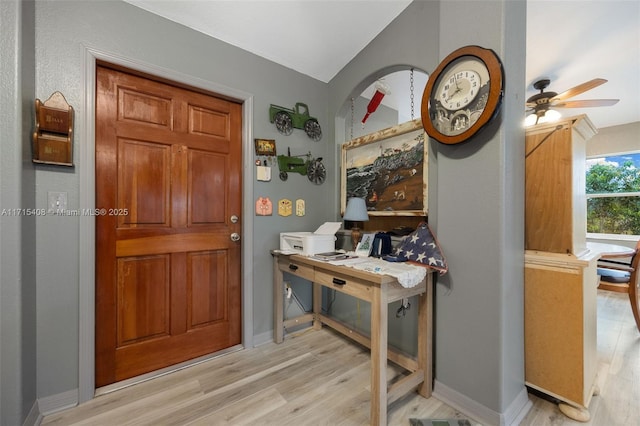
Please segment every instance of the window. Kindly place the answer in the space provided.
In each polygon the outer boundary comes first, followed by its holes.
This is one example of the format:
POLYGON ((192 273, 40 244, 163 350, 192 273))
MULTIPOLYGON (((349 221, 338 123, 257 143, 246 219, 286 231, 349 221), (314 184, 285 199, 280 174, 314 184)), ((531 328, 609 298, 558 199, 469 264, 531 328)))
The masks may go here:
POLYGON ((587 164, 586 182, 587 204, 587 232, 592 233, 640 235, 640 152, 631 152, 633 153, 620 154, 588 159, 587 164))

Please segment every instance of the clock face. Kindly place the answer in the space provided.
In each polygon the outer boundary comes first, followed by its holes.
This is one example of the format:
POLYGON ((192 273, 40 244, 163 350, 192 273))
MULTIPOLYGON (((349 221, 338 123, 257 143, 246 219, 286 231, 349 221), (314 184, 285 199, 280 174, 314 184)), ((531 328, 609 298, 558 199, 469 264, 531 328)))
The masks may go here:
POLYGON ((434 127, 446 136, 454 136, 459 135, 471 128, 479 118, 486 105, 487 97, 490 85, 490 77, 486 65, 478 58, 471 56, 462 56, 448 65, 443 71, 436 83, 430 100, 431 104, 431 114, 430 119, 434 127))
POLYGON ((470 69, 466 69, 449 73, 447 79, 443 78, 442 83, 438 88, 436 99, 440 101, 442 106, 446 109, 451 111, 455 111, 465 107, 471 103, 476 97, 479 91, 481 79, 478 73, 470 69))
POLYGON ((430 77, 424 94, 422 108, 422 119, 425 130, 429 136, 445 144, 452 144, 462 142, 470 138, 492 118, 498 110, 502 96, 503 75, 501 63, 493 51, 476 46, 469 46, 459 49, 447 56, 430 77))

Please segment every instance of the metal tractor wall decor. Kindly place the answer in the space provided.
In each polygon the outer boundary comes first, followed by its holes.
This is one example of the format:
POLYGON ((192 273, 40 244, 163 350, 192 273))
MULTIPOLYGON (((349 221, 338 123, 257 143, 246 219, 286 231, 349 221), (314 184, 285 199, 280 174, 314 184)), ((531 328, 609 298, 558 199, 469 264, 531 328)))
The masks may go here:
POLYGON ((274 123, 279 132, 286 135, 290 135, 294 128, 303 129, 310 138, 315 141, 319 141, 322 137, 322 131, 317 119, 310 116, 308 107, 305 103, 298 102, 293 109, 283 107, 271 104, 269 111, 270 122, 274 123))
POLYGON ((322 157, 313 158, 310 152, 304 155, 292 156, 290 154, 290 150, 288 150, 288 155, 278 155, 277 159, 280 172, 279 176, 282 181, 286 181, 288 178, 288 173, 296 173, 307 176, 310 181, 317 185, 322 184, 326 178, 326 169, 322 161, 322 157))

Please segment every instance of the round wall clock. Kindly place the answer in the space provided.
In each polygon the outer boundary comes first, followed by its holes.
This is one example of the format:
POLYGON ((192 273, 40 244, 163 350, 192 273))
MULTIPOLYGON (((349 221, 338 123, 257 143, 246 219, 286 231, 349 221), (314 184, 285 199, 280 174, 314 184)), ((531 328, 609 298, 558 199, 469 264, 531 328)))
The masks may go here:
POLYGON ((421 110, 423 127, 429 136, 444 144, 456 144, 468 140, 493 119, 499 110, 503 95, 504 73, 501 61, 492 50, 476 46, 466 46, 454 51, 443 60, 429 78, 423 96, 421 110))

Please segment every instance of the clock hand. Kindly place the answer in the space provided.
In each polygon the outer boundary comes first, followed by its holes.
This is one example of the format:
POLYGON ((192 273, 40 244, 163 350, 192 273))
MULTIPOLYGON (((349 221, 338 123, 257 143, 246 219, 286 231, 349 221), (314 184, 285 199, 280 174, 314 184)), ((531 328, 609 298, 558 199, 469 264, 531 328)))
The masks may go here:
MULTIPOLYGON (((463 89, 459 88, 458 86, 453 92, 445 101, 448 102, 450 100, 463 89)), ((457 81, 456 84, 457 86, 457 81)))

